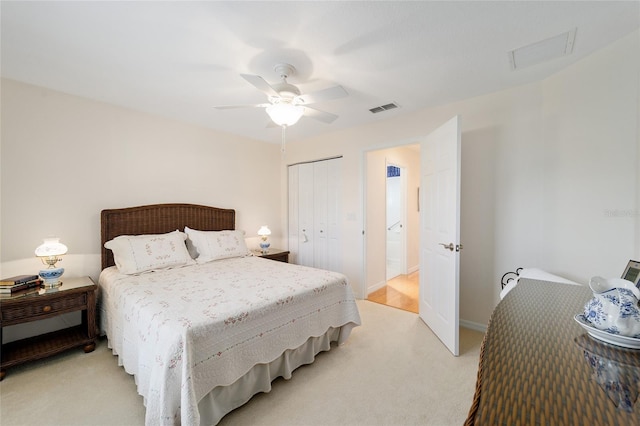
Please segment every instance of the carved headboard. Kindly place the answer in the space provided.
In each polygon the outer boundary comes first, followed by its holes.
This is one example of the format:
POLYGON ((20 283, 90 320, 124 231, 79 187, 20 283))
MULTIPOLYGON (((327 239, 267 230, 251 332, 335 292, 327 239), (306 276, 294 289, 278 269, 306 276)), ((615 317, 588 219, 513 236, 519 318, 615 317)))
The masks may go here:
POLYGON ((102 269, 115 265, 112 252, 104 247, 104 243, 120 235, 160 234, 178 230, 183 231, 185 226, 193 229, 217 231, 235 229, 235 210, 198 205, 172 203, 174 204, 160 204, 114 209, 106 209, 101 212, 101 247, 102 269))

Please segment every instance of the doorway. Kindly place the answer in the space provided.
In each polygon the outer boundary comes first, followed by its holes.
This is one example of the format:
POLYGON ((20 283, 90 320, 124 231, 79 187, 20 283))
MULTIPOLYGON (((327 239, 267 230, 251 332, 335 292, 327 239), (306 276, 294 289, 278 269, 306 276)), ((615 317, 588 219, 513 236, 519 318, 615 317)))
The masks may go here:
MULTIPOLYGON (((407 235, 415 236, 415 241, 420 240, 415 247, 406 249, 409 255, 417 255, 418 259, 416 270, 420 270, 418 312, 421 319, 438 337, 454 356, 459 355, 459 251, 463 248, 460 239, 460 217, 461 135, 460 116, 456 115, 423 137, 419 138, 417 153, 418 160, 414 170, 419 170, 417 184, 409 184, 409 188, 415 188, 416 223, 420 222, 413 233, 407 228, 407 235)), ((380 197, 375 194, 380 191, 381 186, 376 186, 378 171, 376 157, 379 151, 365 151, 365 226, 363 230, 364 240, 364 291, 366 298, 375 291, 387 285, 386 266, 378 267, 375 262, 381 263, 385 261, 385 248, 381 253, 376 243, 386 248, 386 228, 379 234, 379 223, 384 223, 385 213, 379 213, 379 209, 385 209, 385 205, 376 204, 380 197), (381 276, 380 283, 375 281, 381 276)), ((385 153, 396 152, 391 148, 382 153, 382 161, 386 161, 385 153)))
POLYGON ((386 280, 389 281, 402 274, 406 274, 406 255, 405 232, 406 228, 404 224, 405 220, 406 202, 406 169, 399 165, 388 163, 386 167, 386 275, 386 280))
POLYGON ((420 169, 420 156, 419 145, 411 144, 368 152, 366 157, 367 183, 366 209, 367 213, 366 228, 367 299, 379 303, 417 313, 419 296, 419 230, 418 192, 420 169))

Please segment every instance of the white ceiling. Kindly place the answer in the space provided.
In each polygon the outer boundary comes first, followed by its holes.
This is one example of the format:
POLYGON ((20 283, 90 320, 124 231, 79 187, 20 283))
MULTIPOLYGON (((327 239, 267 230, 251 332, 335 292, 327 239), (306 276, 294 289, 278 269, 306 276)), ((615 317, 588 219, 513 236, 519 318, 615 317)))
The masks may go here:
POLYGON ((306 93, 341 84, 351 96, 313 105, 341 117, 329 125, 305 118, 288 130, 287 140, 295 140, 383 119, 543 79, 640 27, 640 2, 516 1, 460 1, 256 2, 152 2, 5 2, 1 2, 1 76, 138 110, 149 112, 260 140, 280 142, 279 129, 265 127, 269 120, 264 109, 216 110, 213 105, 265 103, 266 96, 240 77, 239 73, 257 74, 274 83, 279 79, 272 67, 286 61, 296 67, 299 73, 288 80, 306 93), (514 71, 510 67, 508 52, 558 35, 577 28, 572 54, 514 71), (374 115, 368 109, 395 101, 401 108, 374 115))

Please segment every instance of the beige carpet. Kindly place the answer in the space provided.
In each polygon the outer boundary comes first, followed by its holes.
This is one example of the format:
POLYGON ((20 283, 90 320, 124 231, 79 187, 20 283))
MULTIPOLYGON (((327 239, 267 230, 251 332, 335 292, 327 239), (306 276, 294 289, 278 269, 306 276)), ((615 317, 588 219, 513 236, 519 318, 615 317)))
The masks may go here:
MULTIPOLYGON (((299 368, 290 380, 276 379, 271 393, 255 395, 249 403, 229 414, 221 421, 221 425, 461 425, 464 421, 473 397, 482 333, 461 328, 460 346, 461 355, 454 358, 415 314, 366 301, 358 301, 363 325, 355 329, 346 344, 319 355, 314 364, 299 368)), ((3 426, 24 425, 144 425, 144 411, 141 397, 137 394, 133 377, 126 374, 102 339, 96 350, 88 355, 77 349, 46 360, 8 370, 6 378, 0 384, 0 422, 3 426)))

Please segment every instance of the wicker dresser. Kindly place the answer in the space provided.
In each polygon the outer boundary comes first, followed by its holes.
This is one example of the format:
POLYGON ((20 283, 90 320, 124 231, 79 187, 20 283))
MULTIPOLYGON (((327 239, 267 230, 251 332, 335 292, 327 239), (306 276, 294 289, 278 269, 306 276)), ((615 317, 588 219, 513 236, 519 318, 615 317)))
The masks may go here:
POLYGON ((21 297, 0 299, 0 326, 3 327, 51 318, 66 313, 77 311, 82 311, 82 323, 79 325, 2 345, 0 379, 4 378, 7 369, 20 364, 50 356, 72 348, 82 346, 85 352, 94 351, 97 333, 96 320, 96 284, 88 277, 62 279, 63 285, 52 291, 43 289, 36 293, 21 297))
POLYGON ((640 350, 623 348, 594 340, 574 321, 574 315, 582 313, 584 304, 593 296, 589 287, 526 279, 521 279, 518 285, 506 295, 494 310, 482 345, 475 397, 466 424, 475 425, 640 425, 640 350))

